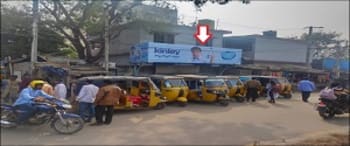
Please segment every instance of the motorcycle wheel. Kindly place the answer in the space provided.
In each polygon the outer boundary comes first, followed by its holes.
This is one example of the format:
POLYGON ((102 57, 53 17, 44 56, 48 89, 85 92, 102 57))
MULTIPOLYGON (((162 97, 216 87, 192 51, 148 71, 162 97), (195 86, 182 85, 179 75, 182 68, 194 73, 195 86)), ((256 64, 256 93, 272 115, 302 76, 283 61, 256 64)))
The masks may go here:
POLYGON ((58 118, 54 119, 51 124, 51 127, 57 132, 61 134, 73 134, 79 131, 83 128, 84 124, 84 122, 82 118, 74 117, 64 117, 66 118, 62 118, 66 121, 66 125, 58 118))
POLYGON ((327 120, 333 118, 335 116, 335 112, 330 111, 328 108, 323 108, 325 109, 319 109, 318 112, 319 110, 319 114, 323 119, 327 120))
POLYGON ((5 124, 1 123, 1 128, 16 128, 16 124, 14 124, 15 122, 15 116, 13 112, 6 110, 1 110, 1 121, 5 121, 9 123, 10 124, 5 124))

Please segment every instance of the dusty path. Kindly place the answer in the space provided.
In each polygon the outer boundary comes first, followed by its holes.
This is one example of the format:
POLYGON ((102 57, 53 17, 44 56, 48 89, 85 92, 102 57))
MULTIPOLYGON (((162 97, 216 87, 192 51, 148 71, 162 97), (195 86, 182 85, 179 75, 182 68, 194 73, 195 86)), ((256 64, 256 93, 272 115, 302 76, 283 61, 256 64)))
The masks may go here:
POLYGON ((73 145, 77 144, 82 145, 86 144, 95 145, 112 144, 116 145, 127 144, 153 145, 186 144, 214 145, 223 144, 248 144, 257 141, 273 141, 293 138, 317 132, 330 132, 335 130, 343 132, 347 132, 349 128, 349 115, 338 116, 334 119, 330 121, 325 121, 319 117, 317 113, 313 108, 313 103, 317 103, 317 93, 311 99, 311 103, 304 103, 300 101, 298 93, 293 99, 289 100, 284 99, 278 100, 276 105, 271 105, 265 100, 260 100, 256 103, 234 103, 226 107, 222 107, 213 105, 191 104, 184 108, 173 106, 169 106, 163 110, 158 110, 138 111, 118 113, 114 115, 113 123, 109 126, 93 127, 86 125, 82 131, 73 135, 59 135, 46 125, 35 127, 20 127, 16 129, 7 129, 1 131, 1 144, 5 145, 42 144, 58 144, 63 145, 68 144, 73 145))

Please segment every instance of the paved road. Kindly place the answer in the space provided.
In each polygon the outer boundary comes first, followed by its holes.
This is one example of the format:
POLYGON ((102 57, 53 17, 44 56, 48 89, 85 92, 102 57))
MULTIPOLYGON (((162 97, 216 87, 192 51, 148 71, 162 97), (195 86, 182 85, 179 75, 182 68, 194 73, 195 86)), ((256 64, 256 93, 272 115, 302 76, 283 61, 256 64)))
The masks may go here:
POLYGON ((6 129, 1 131, 1 143, 5 145, 42 144, 59 145, 83 145, 87 144, 94 145, 112 144, 117 145, 129 144, 136 145, 163 145, 176 144, 180 145, 185 144, 215 145, 222 144, 247 144, 256 141, 267 141, 279 139, 286 139, 293 138, 307 134, 321 132, 339 130, 346 132, 349 128, 349 115, 339 116, 330 121, 325 121, 321 119, 313 108, 313 104, 317 102, 317 94, 314 94, 311 99, 311 103, 304 103, 299 100, 300 95, 296 94, 293 99, 289 100, 283 99, 278 100, 276 105, 272 105, 261 99, 256 103, 234 103, 226 107, 222 107, 213 105, 191 104, 184 108, 173 106, 169 106, 163 110, 158 110, 139 111, 116 113, 114 116, 113 122, 110 126, 94 127, 86 125, 82 131, 73 135, 60 135, 56 133, 47 125, 37 126, 19 127, 16 129, 6 129))

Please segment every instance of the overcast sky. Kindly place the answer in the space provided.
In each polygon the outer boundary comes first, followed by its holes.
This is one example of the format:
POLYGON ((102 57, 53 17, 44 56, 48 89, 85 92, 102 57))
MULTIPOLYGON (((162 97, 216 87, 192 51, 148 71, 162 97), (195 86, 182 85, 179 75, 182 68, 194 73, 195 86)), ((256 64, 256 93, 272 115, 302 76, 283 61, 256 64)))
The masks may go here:
MULTIPOLYGON (((316 0, 312 1, 304 1, 300 0, 292 1, 267 1, 259 0, 261 1, 251 0, 250 4, 246 5, 236 0, 225 5, 213 4, 209 2, 203 6, 201 12, 196 13, 194 4, 191 2, 181 2, 174 0, 169 0, 167 1, 178 6, 178 16, 182 19, 185 24, 188 24, 195 21, 196 15, 198 19, 208 18, 217 21, 218 29, 223 29, 232 31, 232 35, 239 35, 260 34, 266 30, 277 30, 277 35, 280 37, 286 37, 299 36, 308 30, 303 27, 310 26, 322 26, 326 28, 322 29, 316 29, 313 31, 334 31, 342 33, 342 38, 349 40, 349 0, 325 1, 327 0, 319 1, 316 0)), ((16 2, 12 4, 18 5, 21 2, 16 2)))
MULTIPOLYGON (((236 1, 223 5, 208 3, 202 8, 202 12, 198 12, 197 15, 199 19, 204 18, 208 18, 218 20, 218 29, 226 29, 232 31, 233 35, 261 34, 262 31, 267 30, 277 30, 278 37, 300 36, 302 33, 307 32, 307 29, 302 29, 306 26, 321 26, 326 27, 322 30, 327 32, 332 31, 336 31, 343 34, 342 38, 349 40, 349 1, 290 1, 256 1, 252 0, 250 4, 246 5, 236 1)), ((187 24, 194 21, 196 17, 196 13, 194 5, 192 3, 184 2, 176 2, 170 2, 177 5, 178 9, 178 16, 183 18, 184 23, 187 24)), ((313 31, 320 31, 318 28, 313 31)))

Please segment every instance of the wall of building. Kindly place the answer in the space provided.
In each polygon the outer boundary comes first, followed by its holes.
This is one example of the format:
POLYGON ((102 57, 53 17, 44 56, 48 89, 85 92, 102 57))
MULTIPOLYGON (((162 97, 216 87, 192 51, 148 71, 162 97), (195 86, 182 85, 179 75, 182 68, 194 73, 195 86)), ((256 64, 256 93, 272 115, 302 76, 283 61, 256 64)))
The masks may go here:
POLYGON ((281 62, 302 63, 306 63, 307 45, 306 43, 302 43, 297 41, 290 40, 272 39, 266 39, 261 37, 257 37, 255 42, 254 53, 254 60, 257 61, 268 61, 281 62))
POLYGON ((114 55, 123 54, 129 53, 130 47, 140 42, 140 31, 138 28, 134 27, 130 27, 130 28, 123 30, 120 35, 116 39, 112 39, 110 42, 110 55, 114 55))

